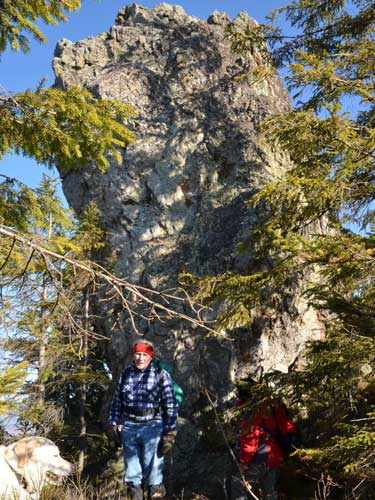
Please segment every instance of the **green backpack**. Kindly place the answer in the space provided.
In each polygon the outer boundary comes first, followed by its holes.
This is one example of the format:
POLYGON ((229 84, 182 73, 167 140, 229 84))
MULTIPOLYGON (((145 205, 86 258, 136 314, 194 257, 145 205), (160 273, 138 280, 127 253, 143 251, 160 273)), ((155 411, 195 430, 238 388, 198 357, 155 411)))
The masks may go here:
MULTIPOLYGON (((179 406, 181 405, 184 397, 184 392, 182 388, 177 384, 173 378, 173 370, 171 366, 167 363, 155 357, 153 357, 152 361, 155 366, 157 367, 158 371, 159 375, 160 374, 162 369, 166 370, 170 375, 171 377, 175 395, 175 397, 177 401, 179 406)), ((161 379, 159 377, 159 383, 161 379)))

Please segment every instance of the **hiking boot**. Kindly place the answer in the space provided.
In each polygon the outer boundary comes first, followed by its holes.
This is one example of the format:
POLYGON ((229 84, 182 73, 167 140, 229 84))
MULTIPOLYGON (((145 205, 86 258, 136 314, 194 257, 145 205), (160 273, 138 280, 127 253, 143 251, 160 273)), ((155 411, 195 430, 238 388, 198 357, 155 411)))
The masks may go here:
POLYGON ((127 483, 126 486, 126 490, 127 498, 130 500, 143 500, 143 490, 141 486, 136 486, 131 483, 127 483))
POLYGON ((162 483, 158 485, 151 485, 149 488, 149 499, 151 500, 162 499, 164 498, 166 494, 166 490, 163 484, 162 483))

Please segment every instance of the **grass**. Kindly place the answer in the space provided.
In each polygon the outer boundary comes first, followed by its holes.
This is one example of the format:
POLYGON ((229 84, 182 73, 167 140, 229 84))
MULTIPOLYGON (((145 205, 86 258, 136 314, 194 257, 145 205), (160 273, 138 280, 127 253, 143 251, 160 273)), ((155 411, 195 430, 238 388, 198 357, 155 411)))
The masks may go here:
POLYGON ((100 485, 96 486, 91 484, 85 480, 75 479, 70 479, 62 485, 56 486, 50 485, 44 488, 40 496, 40 500, 54 500, 58 499, 65 500, 126 500, 127 498, 124 492, 123 486, 122 484, 100 485))

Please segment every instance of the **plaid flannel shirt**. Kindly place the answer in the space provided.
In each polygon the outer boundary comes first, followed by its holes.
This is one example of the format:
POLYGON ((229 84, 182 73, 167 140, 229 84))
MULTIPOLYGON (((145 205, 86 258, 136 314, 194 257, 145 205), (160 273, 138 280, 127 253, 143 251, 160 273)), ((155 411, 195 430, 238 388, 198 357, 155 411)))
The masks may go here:
POLYGON ((135 410, 158 409, 155 414, 146 415, 139 420, 144 421, 162 418, 164 430, 166 431, 175 429, 178 411, 178 404, 174 392, 173 384, 170 374, 162 368, 159 376, 160 370, 151 362, 146 369, 140 370, 136 368, 133 361, 129 367, 122 372, 117 382, 113 398, 110 407, 110 415, 109 419, 110 423, 115 425, 122 424, 126 417, 123 416, 125 406, 127 409, 127 413, 132 414, 127 408, 134 408, 135 410))

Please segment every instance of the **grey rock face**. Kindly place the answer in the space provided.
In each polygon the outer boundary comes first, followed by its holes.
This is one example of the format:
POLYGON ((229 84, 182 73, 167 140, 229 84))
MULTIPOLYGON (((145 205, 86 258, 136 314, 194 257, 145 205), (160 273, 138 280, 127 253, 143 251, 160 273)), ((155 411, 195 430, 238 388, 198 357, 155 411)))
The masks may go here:
MULTIPOLYGON (((243 69, 243 62, 250 68, 263 63, 256 46, 246 61, 231 52, 225 29, 228 23, 239 27, 256 22, 245 13, 241 13, 232 22, 225 13, 214 12, 206 21, 188 16, 181 7, 163 3, 150 10, 133 3, 121 9, 110 31, 75 43, 63 39, 57 46, 53 63, 57 86, 65 88, 75 84, 87 88, 100 98, 115 98, 134 105, 139 114, 130 124, 137 134, 137 142, 123 151, 123 165, 114 164, 103 174, 92 164, 85 169, 71 172, 64 178, 63 189, 70 204, 79 214, 90 200, 95 200, 100 210, 102 222, 108 232, 107 253, 111 258, 116 273, 135 283, 160 289, 176 285, 178 274, 185 270, 197 275, 252 269, 251 256, 238 256, 237 244, 257 222, 257 213, 244 204, 266 179, 281 175, 288 167, 288 159, 279 151, 272 150, 261 140, 258 124, 265 116, 286 110, 290 105, 287 93, 277 76, 258 82, 236 81, 234 77, 243 69)), ((230 397, 234 378, 272 369, 286 370, 301 352, 306 341, 321 336, 321 325, 316 315, 302 299, 296 285, 285 301, 285 309, 266 326, 260 316, 250 328, 242 331, 234 340, 206 338, 186 323, 174 321, 169 323, 145 322, 139 325, 146 337, 155 341, 164 358, 174 364, 176 378, 186 391, 185 415, 189 416, 198 403, 202 382, 217 393, 221 402, 230 397)), ((135 335, 125 314, 115 317, 112 306, 106 303, 98 306, 102 319, 97 325, 111 340, 108 347, 108 361, 115 375, 129 360, 129 346, 135 335)))

